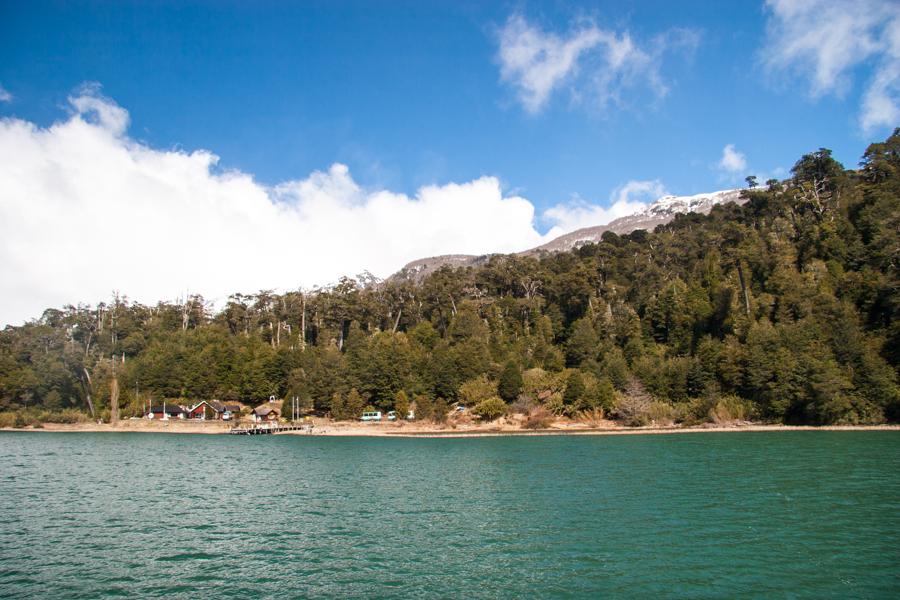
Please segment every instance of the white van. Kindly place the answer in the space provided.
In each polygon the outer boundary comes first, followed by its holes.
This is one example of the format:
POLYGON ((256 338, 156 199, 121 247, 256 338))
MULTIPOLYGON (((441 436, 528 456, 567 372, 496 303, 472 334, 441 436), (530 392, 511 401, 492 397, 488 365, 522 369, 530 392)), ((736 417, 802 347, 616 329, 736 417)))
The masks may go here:
POLYGON ((379 411, 371 411, 362 413, 361 421, 382 421, 382 413, 379 411))

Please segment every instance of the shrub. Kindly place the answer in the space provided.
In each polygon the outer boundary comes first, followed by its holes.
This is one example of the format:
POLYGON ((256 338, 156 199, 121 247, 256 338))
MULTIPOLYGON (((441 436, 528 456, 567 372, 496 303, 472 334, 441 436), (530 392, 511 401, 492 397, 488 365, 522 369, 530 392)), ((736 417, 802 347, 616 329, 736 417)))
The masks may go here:
POLYGON ((689 426, 699 425, 708 421, 710 411, 715 405, 719 397, 710 395, 691 399, 687 402, 678 404, 679 412, 678 420, 681 424, 689 426))
POLYGON ((483 420, 488 421, 492 421, 505 414, 507 407, 505 402, 500 397, 493 397, 485 400, 480 403, 473 408, 472 412, 483 420))
POLYGON ((513 403, 509 405, 509 412, 512 414, 523 414, 527 415, 531 413, 533 409, 540 405, 533 401, 531 397, 523 393, 519 395, 513 403))
POLYGON ((536 399, 540 399, 543 393, 549 393, 562 392, 565 387, 565 376, 560 373, 551 373, 539 368, 534 368, 526 371, 522 374, 523 378, 523 392, 527 395, 536 399))
POLYGON ((673 425, 678 415, 678 411, 671 405, 663 402, 655 401, 649 404, 647 412, 647 419, 652 423, 658 425, 673 425))
POLYGON ((448 401, 441 397, 434 399, 432 406, 432 420, 436 423, 445 423, 448 417, 449 407, 448 401))
POLYGON ((487 399, 497 395, 497 384, 489 380, 488 376, 483 374, 479 376, 468 380, 461 385, 459 391, 459 398, 463 405, 468 406, 474 406, 487 399))
POLYGON ((588 424, 593 427, 598 427, 605 418, 605 411, 600 407, 581 411, 578 416, 580 420, 588 424))
POLYGON ((524 429, 545 429, 553 422, 553 415, 545 407, 537 407, 531 411, 523 425, 524 429))
POLYGON ((566 411, 566 406, 564 403, 562 393, 557 392, 550 395, 550 397, 544 402, 544 406, 547 410, 556 415, 563 415, 566 411))
POLYGON ((415 420, 422 421, 432 420, 434 412, 434 403, 428 395, 421 394, 416 397, 414 410, 415 420))
POLYGON ((74 409, 61 409, 63 410, 46 411, 42 411, 37 415, 36 420, 45 423, 60 423, 69 424, 85 422, 88 417, 83 413, 74 409))
POLYGON ((615 416, 629 426, 645 426, 649 421, 649 411, 652 400, 652 398, 646 390, 641 382, 636 379, 632 379, 629 383, 625 392, 618 395, 615 408, 615 416))
POLYGON ((719 424, 740 421, 744 421, 750 419, 752 414, 752 408, 749 403, 736 396, 731 395, 721 398, 708 412, 708 417, 711 422, 719 424))
POLYGON ((407 394, 402 389, 395 394, 394 401, 394 410, 396 411, 398 420, 402 425, 402 421, 406 418, 410 408, 410 403, 407 394))

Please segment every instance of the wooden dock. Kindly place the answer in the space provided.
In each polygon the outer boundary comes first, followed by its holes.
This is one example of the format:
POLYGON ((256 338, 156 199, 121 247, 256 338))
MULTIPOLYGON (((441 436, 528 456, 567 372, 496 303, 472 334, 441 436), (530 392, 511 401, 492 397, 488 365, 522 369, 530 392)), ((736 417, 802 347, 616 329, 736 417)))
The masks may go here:
POLYGON ((235 435, 259 435, 274 434, 292 431, 298 431, 311 432, 313 427, 309 425, 279 424, 275 425, 267 424, 255 425, 247 427, 235 427, 230 430, 230 434, 235 435))

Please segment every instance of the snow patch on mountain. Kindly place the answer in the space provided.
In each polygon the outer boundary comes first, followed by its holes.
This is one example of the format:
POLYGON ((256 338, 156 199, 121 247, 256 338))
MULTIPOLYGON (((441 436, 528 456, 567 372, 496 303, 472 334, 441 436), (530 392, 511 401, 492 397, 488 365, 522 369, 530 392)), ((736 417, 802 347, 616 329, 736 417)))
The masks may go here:
MULTIPOLYGON (((603 234, 608 231, 623 235, 639 229, 651 231, 657 226, 672 221, 677 214, 695 213, 708 214, 714 206, 729 203, 743 204, 745 200, 741 195, 742 189, 731 189, 686 196, 664 195, 642 210, 614 220, 608 224, 584 228, 562 235, 540 246, 518 253, 522 255, 536 255, 546 252, 568 251, 586 244, 600 242, 603 234)), ((479 256, 463 255, 447 255, 421 259, 411 262, 391 278, 420 280, 443 266, 459 267, 474 266, 485 263, 490 259, 490 255, 479 256)))

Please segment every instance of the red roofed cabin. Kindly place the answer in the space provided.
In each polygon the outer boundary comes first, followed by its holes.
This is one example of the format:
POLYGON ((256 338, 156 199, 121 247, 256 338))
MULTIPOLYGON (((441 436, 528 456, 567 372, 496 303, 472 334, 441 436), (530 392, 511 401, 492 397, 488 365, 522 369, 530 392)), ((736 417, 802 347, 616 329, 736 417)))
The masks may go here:
POLYGON ((224 404, 215 400, 207 401, 203 400, 194 406, 187 411, 187 418, 201 420, 221 420, 227 408, 224 404))
POLYGON ((176 404, 166 404, 152 407, 146 417, 150 419, 166 420, 176 418, 181 419, 185 419, 185 410, 180 406, 176 404))

